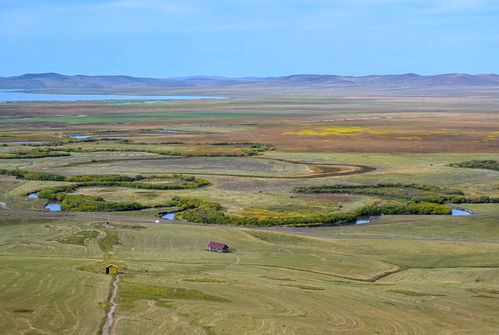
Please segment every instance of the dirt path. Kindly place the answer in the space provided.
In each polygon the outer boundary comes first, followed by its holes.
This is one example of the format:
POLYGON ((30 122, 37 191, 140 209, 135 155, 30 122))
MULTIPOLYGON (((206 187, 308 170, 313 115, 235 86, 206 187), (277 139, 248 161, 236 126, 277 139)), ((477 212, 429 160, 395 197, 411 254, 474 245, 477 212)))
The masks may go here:
POLYGON ((107 314, 107 318, 102 330, 102 335, 109 335, 109 330, 111 326, 113 323, 113 316, 117 305, 115 301, 118 291, 118 289, 119 275, 117 275, 113 283, 113 289, 111 297, 109 298, 110 308, 107 314))

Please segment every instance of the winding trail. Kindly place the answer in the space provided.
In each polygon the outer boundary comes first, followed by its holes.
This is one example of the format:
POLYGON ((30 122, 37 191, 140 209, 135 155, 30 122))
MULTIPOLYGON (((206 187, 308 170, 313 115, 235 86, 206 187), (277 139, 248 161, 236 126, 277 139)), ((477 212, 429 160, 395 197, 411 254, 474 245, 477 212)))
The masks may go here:
POLYGON ((107 314, 107 318, 105 323, 102 329, 102 335, 109 335, 109 330, 111 326, 113 323, 113 315, 117 306, 116 302, 115 301, 118 291, 118 289, 119 275, 117 275, 112 285, 113 285, 113 289, 111 297, 109 298, 110 308, 107 314))

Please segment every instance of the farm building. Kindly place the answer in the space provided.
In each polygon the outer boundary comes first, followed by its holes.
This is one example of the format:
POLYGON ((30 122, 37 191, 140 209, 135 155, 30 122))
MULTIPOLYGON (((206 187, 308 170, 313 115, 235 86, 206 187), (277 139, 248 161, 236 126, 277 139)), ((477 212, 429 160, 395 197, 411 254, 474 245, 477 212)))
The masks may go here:
POLYGON ((118 267, 114 265, 110 265, 106 267, 106 274, 114 275, 118 273, 118 267))
POLYGON ((209 251, 216 252, 229 252, 229 248, 227 244, 216 242, 210 242, 208 245, 208 247, 209 251))

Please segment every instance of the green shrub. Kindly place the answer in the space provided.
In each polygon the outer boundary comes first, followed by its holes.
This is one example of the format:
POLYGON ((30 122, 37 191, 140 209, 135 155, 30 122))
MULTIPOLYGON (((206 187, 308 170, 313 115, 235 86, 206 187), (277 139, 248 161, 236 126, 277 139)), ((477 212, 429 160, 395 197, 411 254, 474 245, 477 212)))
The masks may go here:
POLYGON ((177 216, 186 221, 199 223, 227 225, 228 224, 248 226, 269 226, 292 225, 298 226, 317 225, 336 225, 352 223, 361 217, 366 216, 388 214, 446 215, 451 214, 451 209, 444 205, 429 203, 414 203, 395 205, 372 205, 348 212, 333 213, 324 215, 317 216, 286 218, 267 217, 263 218, 246 217, 228 216, 221 205, 217 203, 194 198, 186 198, 174 197, 170 204, 175 206, 182 211, 177 216))
POLYGON ((136 202, 106 202, 103 198, 95 196, 67 194, 64 198, 61 204, 61 209, 71 211, 122 211, 137 210, 142 209, 146 207, 136 202))
POLYGON ((459 163, 452 163, 448 165, 452 167, 465 168, 473 168, 488 169, 492 170, 499 171, 499 161, 493 160, 470 160, 472 161, 467 161, 459 163))
POLYGON ((32 150, 18 150, 12 151, 5 153, 0 153, 0 159, 21 159, 38 158, 51 157, 70 156, 69 152, 54 152, 49 149, 34 149, 32 150))
POLYGON ((64 181, 66 177, 58 175, 50 173, 40 172, 34 172, 18 170, 12 170, 0 169, 0 174, 7 175, 15 176, 20 179, 32 180, 49 181, 64 181))

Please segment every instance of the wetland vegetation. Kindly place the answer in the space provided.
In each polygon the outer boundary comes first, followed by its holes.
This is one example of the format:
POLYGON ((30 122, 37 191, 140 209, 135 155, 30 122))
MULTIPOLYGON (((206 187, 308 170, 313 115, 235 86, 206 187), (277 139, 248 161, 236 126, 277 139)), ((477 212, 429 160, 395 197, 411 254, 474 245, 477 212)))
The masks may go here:
POLYGON ((459 163, 452 163, 448 165, 452 167, 465 168, 488 169, 490 170, 499 171, 499 162, 496 160, 470 160, 472 161, 468 161, 459 163))

